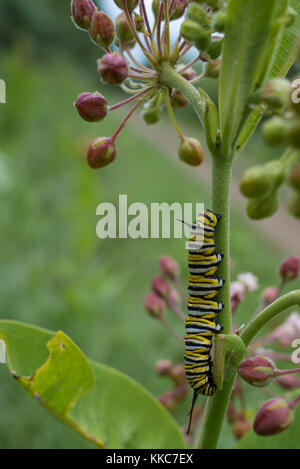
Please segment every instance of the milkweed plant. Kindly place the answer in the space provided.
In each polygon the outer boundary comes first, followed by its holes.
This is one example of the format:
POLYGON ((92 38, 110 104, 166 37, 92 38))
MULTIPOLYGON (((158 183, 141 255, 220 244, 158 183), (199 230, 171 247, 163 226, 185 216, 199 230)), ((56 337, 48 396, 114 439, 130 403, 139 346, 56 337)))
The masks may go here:
MULTIPOLYGON (((221 216, 214 234, 215 250, 223 255, 217 273, 225 281, 217 296, 217 301, 223 306, 216 319, 222 330, 214 335, 210 356, 216 392, 196 404, 189 432, 177 424, 171 414, 181 402, 191 397, 183 361, 178 363, 167 357, 156 364, 156 372, 169 383, 169 389, 157 398, 126 376, 98 363, 88 360, 71 340, 61 332, 54 333, 8 321, 0 321, 0 337, 5 341, 8 364, 15 378, 38 402, 76 431, 102 448, 217 448, 224 424, 229 425, 235 438, 241 441, 248 434, 270 441, 295 426, 300 414, 296 415, 300 395, 299 360, 293 360, 290 350, 292 342, 300 338, 300 290, 289 291, 290 282, 298 278, 300 259, 292 254, 278 266, 278 285, 268 287, 261 293, 261 301, 248 324, 238 324, 234 313, 245 305, 250 294, 259 289, 258 280, 252 273, 242 273, 234 280, 231 275, 230 236, 231 223, 230 202, 232 168, 243 152, 253 133, 257 130, 269 146, 284 149, 281 157, 247 169, 241 180, 240 189, 247 202, 247 214, 251 219, 260 220, 270 217, 278 210, 279 190, 285 186, 289 188, 288 212, 296 218, 300 218, 300 106, 295 85, 298 79, 297 72, 288 73, 300 58, 300 3, 296 0, 155 0, 113 0, 121 12, 113 21, 105 9, 111 1, 73 0, 71 4, 72 19, 76 27, 101 49, 96 71, 104 83, 121 88, 129 96, 121 102, 111 103, 99 92, 82 92, 75 102, 76 111, 87 122, 100 122, 109 114, 123 107, 128 109, 127 116, 111 136, 98 134, 87 149, 87 163, 92 169, 103 171, 108 164, 118 165, 118 137, 133 114, 137 112, 149 127, 158 123, 166 108, 178 138, 178 156, 183 164, 198 167, 205 158, 211 158, 211 211, 221 216), (192 107, 199 121, 199 138, 184 135, 173 109, 192 107), (265 402, 254 411, 249 411, 247 400, 247 386, 256 387, 264 396, 265 402), (23 345, 35 338, 36 353, 31 353, 30 366, 24 367, 18 341, 20 337, 23 345), (218 80, 218 107, 201 86, 203 79, 218 80), (286 361, 286 368, 280 370, 276 361, 286 361), (173 25, 179 18, 181 22, 179 33, 173 25), (46 344, 48 349, 47 355, 38 348, 46 344), (118 399, 109 398, 118 388, 118 399), (295 309, 290 315, 284 314, 290 308, 295 309), (277 387, 267 387, 275 382, 277 387)), ((184 337, 174 330, 168 321, 166 311, 173 312, 185 328, 187 295, 180 282, 179 267, 175 259, 164 255, 159 259, 157 275, 152 279, 151 290, 145 297, 145 309, 154 320, 158 320, 183 350, 184 337)))

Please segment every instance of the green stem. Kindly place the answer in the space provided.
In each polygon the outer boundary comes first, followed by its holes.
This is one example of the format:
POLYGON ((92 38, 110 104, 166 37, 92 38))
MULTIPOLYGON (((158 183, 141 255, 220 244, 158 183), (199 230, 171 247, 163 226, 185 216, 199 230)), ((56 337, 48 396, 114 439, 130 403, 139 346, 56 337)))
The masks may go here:
MULTIPOLYGON (((223 158, 220 153, 216 153, 213 158, 213 166, 212 177, 213 181, 212 194, 212 208, 214 212, 223 215, 216 231, 216 236, 215 240, 218 251, 223 252, 224 258, 218 272, 225 280, 225 284, 221 291, 218 299, 224 303, 224 307, 217 321, 223 326, 223 334, 232 334, 230 298, 230 198, 233 155, 228 158, 223 158)), ((197 439, 199 448, 216 448, 235 379, 237 366, 243 357, 241 352, 236 351, 231 353, 227 359, 225 367, 225 376, 223 389, 217 392, 214 397, 208 398, 202 423, 200 434, 197 439)), ((163 62, 161 65, 161 82, 167 86, 181 91, 191 104, 203 125, 205 121, 206 102, 194 86, 177 73, 170 64, 163 62)))
POLYGON ((213 397, 207 398, 207 400, 200 430, 196 436, 195 446, 201 449, 215 449, 217 446, 219 438, 222 428, 228 404, 230 400, 233 387, 236 377, 237 366, 243 358, 244 354, 242 351, 233 353, 228 357, 224 372, 224 381, 222 390, 217 390, 216 394, 213 397))
POLYGON ((276 317, 276 316, 290 307, 297 305, 300 305, 300 290, 296 290, 289 293, 281 297, 268 306, 256 316, 251 320, 242 333, 241 337, 244 342, 247 347, 253 339, 260 331, 266 324, 276 317))
POLYGON ((215 235, 215 242, 217 250, 225 255, 218 270, 218 276, 225 278, 225 284, 218 296, 218 300, 224 303, 223 309, 218 318, 218 322, 223 326, 223 334, 232 334, 231 309, 230 286, 230 203, 231 187, 232 165, 232 158, 228 159, 220 158, 213 158, 212 177, 212 208, 214 212, 221 215, 222 217, 218 224, 215 235))
MULTIPOLYGON (((218 274, 225 279, 225 284, 218 296, 218 301, 224 302, 224 307, 218 318, 218 322, 222 325, 224 334, 232 334, 230 289, 230 196, 232 165, 232 158, 228 159, 219 157, 213 159, 212 186, 212 197, 213 211, 222 215, 216 231, 215 239, 217 250, 224 253, 224 258, 218 270, 218 274)), ((230 355, 226 362, 224 373, 224 382, 222 390, 218 390, 214 396, 207 399, 205 410, 200 431, 196 439, 197 447, 203 449, 216 449, 235 379, 237 366, 243 357, 243 352, 235 352, 230 355)))
POLYGON ((161 66, 161 74, 160 79, 161 83, 171 88, 174 88, 182 92, 191 104, 193 107, 203 126, 204 126, 204 120, 205 116, 206 106, 205 100, 201 96, 195 87, 184 78, 176 72, 176 70, 167 62, 162 62, 160 68, 161 66))

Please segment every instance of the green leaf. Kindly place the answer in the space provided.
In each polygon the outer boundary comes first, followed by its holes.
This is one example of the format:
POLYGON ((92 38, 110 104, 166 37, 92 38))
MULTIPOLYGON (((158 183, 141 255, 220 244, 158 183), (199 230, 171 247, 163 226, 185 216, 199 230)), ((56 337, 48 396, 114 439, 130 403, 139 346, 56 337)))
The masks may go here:
POLYGON ((271 33, 275 23, 278 19, 278 8, 285 0, 241 0, 229 0, 221 69, 220 80, 219 104, 220 110, 222 146, 223 156, 228 156, 242 121, 249 98, 254 90, 257 76, 265 65, 263 61, 266 56, 271 33))
MULTIPOLYGON (((263 85, 263 82, 273 77, 285 77, 288 72, 295 61, 297 49, 297 45, 300 33, 300 2, 297 0, 291 0, 290 5, 294 8, 297 13, 297 17, 295 23, 290 28, 284 28, 279 44, 275 52, 274 60, 270 71, 265 77, 261 77, 259 85, 263 85)), ((243 127, 237 140, 237 147, 241 152, 258 125, 262 117, 262 113, 255 111, 249 111, 243 127)))
POLYGON ((252 430, 247 434, 239 441, 237 445, 237 449, 299 449, 300 421, 300 406, 298 405, 295 412, 295 419, 291 426, 283 432, 273 436, 259 436, 252 430))
POLYGON ((185 443, 179 427, 170 415, 146 389, 125 375, 109 367, 88 359, 64 332, 53 332, 18 322, 1 320, 0 325, 0 337, 5 343, 9 369, 16 380, 37 402, 84 437, 102 448, 136 449, 143 448, 185 448, 185 443))
POLYGON ((198 88, 199 94, 203 98, 205 102, 204 123, 205 128, 207 145, 211 153, 214 153, 216 150, 216 143, 218 131, 219 118, 217 109, 214 103, 203 89, 198 88))
POLYGON ((292 26, 288 28, 284 28, 283 34, 281 39, 280 44, 277 50, 275 59, 271 70, 270 77, 285 77, 291 67, 296 59, 297 47, 300 31, 300 4, 299 0, 290 0, 290 6, 292 6, 297 13, 296 21, 292 26))

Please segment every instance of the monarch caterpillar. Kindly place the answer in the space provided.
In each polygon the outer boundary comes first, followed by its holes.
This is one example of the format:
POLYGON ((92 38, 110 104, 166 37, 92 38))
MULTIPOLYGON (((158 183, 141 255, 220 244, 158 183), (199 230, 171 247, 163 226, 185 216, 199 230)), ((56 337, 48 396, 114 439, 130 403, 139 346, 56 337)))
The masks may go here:
POLYGON ((211 396, 216 392, 216 386, 213 380, 211 353, 213 335, 217 333, 223 328, 215 322, 217 314, 223 309, 223 304, 214 299, 224 284, 224 279, 214 276, 223 258, 223 254, 215 252, 214 232, 221 217, 206 209, 191 226, 191 232, 188 245, 189 252, 188 257, 189 280, 188 285, 188 315, 186 319, 185 348, 184 363, 187 380, 194 391, 191 409, 189 414, 190 418, 187 434, 190 429, 192 418, 193 409, 199 394, 211 396))

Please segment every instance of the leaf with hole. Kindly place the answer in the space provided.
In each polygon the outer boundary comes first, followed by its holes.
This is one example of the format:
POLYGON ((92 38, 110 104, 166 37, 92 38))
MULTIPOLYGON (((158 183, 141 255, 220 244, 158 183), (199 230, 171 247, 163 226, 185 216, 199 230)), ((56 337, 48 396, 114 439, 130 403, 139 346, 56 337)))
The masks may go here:
POLYGON ((142 386, 127 376, 109 367, 88 359, 67 335, 60 331, 56 333, 36 327, 14 321, 1 320, 0 325, 0 339, 5 342, 9 369, 16 380, 38 403, 85 438, 93 442, 100 448, 128 448, 132 449, 147 448, 185 448, 185 442, 179 427, 163 406, 142 386))

